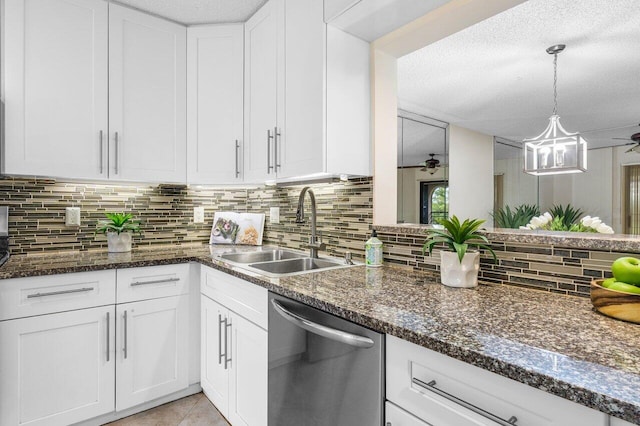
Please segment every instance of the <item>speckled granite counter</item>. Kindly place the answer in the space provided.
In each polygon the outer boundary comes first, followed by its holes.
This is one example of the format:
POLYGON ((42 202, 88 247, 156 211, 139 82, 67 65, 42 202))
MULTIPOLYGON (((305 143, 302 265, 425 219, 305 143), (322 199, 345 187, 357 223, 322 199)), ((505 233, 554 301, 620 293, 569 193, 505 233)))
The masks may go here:
POLYGON ((640 423, 640 326, 613 320, 594 312, 588 299, 558 295, 501 285, 482 285, 475 289, 451 289, 438 284, 437 277, 423 273, 394 268, 368 269, 362 266, 282 278, 267 278, 225 265, 215 257, 229 248, 198 246, 166 249, 137 250, 129 254, 84 253, 80 254, 60 253, 50 256, 14 256, 0 271, 0 279, 70 272, 188 262, 194 261, 243 278, 278 293, 379 331, 397 336, 510 378, 635 423, 640 423))

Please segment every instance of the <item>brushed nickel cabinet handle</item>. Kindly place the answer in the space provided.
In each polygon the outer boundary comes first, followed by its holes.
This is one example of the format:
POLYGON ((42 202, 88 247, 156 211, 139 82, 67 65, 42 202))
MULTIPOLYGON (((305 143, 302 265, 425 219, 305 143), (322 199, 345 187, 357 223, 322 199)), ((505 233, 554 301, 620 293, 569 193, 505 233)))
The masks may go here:
POLYGON ((125 310, 123 315, 124 325, 124 333, 123 338, 124 342, 123 347, 124 359, 127 359, 128 354, 127 347, 127 311, 125 310))
POLYGON ((115 174, 117 175, 119 172, 119 135, 117 131, 115 133, 115 174))
POLYGON ((110 312, 107 312, 106 315, 106 361, 109 362, 110 360, 110 312))
POLYGON ((228 330, 232 325, 231 321, 227 323, 227 319, 225 317, 225 355, 224 353, 225 361, 225 366, 224 364, 225 371, 228 367, 228 365, 232 360, 232 359, 228 357, 228 346, 227 348, 228 340, 228 330))
POLYGON ((88 287, 84 288, 66 290, 49 292, 41 293, 35 293, 27 295, 27 298, 36 298, 50 296, 58 295, 75 293, 86 292, 94 290, 94 288, 92 287, 88 287))
POLYGON ((222 314, 218 314, 218 346, 219 352, 218 357, 219 355, 219 359, 218 361, 220 366, 222 363, 223 356, 222 349, 222 328, 221 326, 224 321, 226 321, 226 318, 223 322, 222 318, 222 314))
POLYGON ((156 284, 174 282, 180 281, 180 278, 176 277, 172 278, 164 279, 160 280, 144 281, 134 282, 129 285, 132 287, 145 285, 156 284))
POLYGON ((278 146, 279 142, 279 138, 282 134, 278 131, 278 127, 274 127, 274 155, 275 171, 277 172, 278 170, 281 166, 279 162, 279 151, 278 146))
POLYGON ((434 393, 473 412, 482 416, 502 426, 516 426, 518 420, 516 416, 512 416, 507 420, 476 406, 449 393, 436 387, 436 381, 432 380, 427 383, 414 377, 411 382, 424 389, 434 393))
POLYGON ((270 174, 273 167, 271 164, 271 142, 274 138, 272 134, 270 129, 268 129, 267 132, 267 174, 270 174))
POLYGON ((104 149, 103 136, 103 130, 100 130, 99 134, 100 150, 100 154, 99 158, 100 164, 100 174, 104 174, 104 157, 103 153, 104 149))
POLYGON ((240 174, 239 165, 238 166, 239 156, 239 151, 240 145, 238 140, 236 138, 235 143, 235 177, 238 178, 240 174))

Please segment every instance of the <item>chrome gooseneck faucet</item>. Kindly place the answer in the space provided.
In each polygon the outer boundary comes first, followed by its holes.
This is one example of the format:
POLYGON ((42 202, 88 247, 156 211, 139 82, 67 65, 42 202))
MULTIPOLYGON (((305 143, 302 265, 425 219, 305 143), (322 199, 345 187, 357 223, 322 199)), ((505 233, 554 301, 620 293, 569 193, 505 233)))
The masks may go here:
POLYGON ((299 196, 296 218, 296 223, 305 223, 304 204, 306 194, 308 193, 311 201, 311 235, 309 239, 309 243, 302 246, 310 249, 310 258, 318 258, 318 250, 324 250, 326 246, 322 241, 321 234, 316 232, 316 202, 314 192, 308 187, 304 187, 299 196), (318 242, 317 234, 321 237, 318 242))

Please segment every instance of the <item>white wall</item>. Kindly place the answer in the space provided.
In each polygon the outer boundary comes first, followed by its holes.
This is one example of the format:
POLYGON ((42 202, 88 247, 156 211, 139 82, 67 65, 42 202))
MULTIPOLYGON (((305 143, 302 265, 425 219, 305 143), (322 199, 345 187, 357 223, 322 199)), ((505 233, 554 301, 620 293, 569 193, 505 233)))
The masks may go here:
POLYGON ((449 131, 449 162, 450 214, 462 219, 469 218, 478 218, 486 220, 486 226, 493 227, 493 221, 490 214, 493 210, 494 192, 494 170, 493 137, 453 125, 451 125, 449 131))

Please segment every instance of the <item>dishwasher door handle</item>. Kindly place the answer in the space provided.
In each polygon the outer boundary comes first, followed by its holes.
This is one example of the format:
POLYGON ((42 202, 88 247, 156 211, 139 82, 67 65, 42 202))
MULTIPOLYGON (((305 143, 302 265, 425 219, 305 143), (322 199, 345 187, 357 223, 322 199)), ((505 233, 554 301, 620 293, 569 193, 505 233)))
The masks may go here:
POLYGON ((308 331, 326 338, 359 348, 370 348, 374 346, 374 341, 367 337, 353 334, 319 324, 297 314, 289 311, 285 308, 275 299, 271 299, 271 303, 278 314, 295 325, 308 331))

